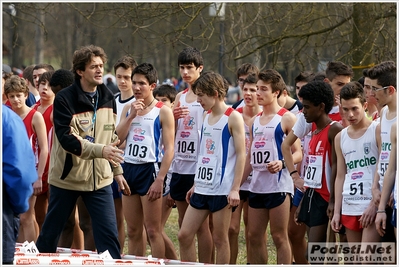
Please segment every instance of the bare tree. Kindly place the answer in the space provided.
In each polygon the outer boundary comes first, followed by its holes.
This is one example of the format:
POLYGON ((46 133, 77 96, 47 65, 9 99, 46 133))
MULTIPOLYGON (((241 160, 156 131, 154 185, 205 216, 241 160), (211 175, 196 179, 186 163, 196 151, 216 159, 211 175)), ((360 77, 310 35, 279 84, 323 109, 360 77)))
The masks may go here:
MULTIPOLYGON (((17 11, 13 26, 17 32, 11 38, 9 29, 3 29, 3 40, 13 39, 13 46, 9 49, 12 55, 18 48, 25 64, 34 57, 33 53, 35 45, 31 39, 34 25, 39 25, 43 33, 43 47, 44 59, 56 66, 69 67, 73 50, 80 46, 92 43, 103 47, 108 55, 110 68, 117 58, 125 54, 130 54, 139 62, 147 61, 154 63, 159 71, 160 80, 178 74, 176 58, 180 50, 187 46, 195 46, 202 51, 205 61, 205 68, 217 71, 219 64, 220 33, 224 38, 224 54, 222 58, 226 76, 233 76, 237 67, 244 62, 253 62, 261 68, 274 68, 280 71, 288 84, 293 83, 293 77, 302 70, 317 70, 325 61, 340 60, 359 70, 373 64, 396 57, 396 3, 367 3, 294 3, 226 3, 224 29, 222 33, 218 17, 211 17, 208 12, 210 3, 193 2, 173 3, 118 3, 75 3, 19 3, 15 4, 17 11), (44 20, 37 15, 39 10, 44 12, 44 20)), ((13 58, 12 65, 21 65, 19 57, 13 58)), ((10 15, 4 15, 3 26, 6 19, 10 20, 10 15)))

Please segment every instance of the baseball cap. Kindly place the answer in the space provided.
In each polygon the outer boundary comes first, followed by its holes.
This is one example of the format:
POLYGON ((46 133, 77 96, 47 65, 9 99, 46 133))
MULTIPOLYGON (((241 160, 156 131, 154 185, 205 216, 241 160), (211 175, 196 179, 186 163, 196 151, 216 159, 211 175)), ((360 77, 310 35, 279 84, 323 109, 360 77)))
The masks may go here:
POLYGON ((2 70, 3 78, 5 74, 12 73, 12 71, 10 67, 11 66, 5 65, 7 64, 2 64, 2 70))

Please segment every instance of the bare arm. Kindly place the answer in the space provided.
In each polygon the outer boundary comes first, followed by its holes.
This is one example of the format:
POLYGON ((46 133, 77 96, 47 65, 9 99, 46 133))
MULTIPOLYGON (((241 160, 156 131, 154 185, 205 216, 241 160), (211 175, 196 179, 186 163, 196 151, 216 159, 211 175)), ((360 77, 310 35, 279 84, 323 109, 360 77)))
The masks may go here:
POLYGON ((122 110, 120 122, 116 128, 116 132, 120 140, 120 143, 123 143, 125 141, 129 131, 130 127, 131 124, 133 120, 137 115, 137 113, 145 108, 145 103, 144 105, 143 99, 137 99, 129 105, 125 105, 122 110))
MULTIPOLYGON (((380 200, 381 196, 381 191, 379 183, 380 177, 380 176, 378 172, 378 167, 377 167, 375 171, 372 188, 372 195, 374 204, 378 207, 379 205, 380 200)), ((378 155, 382 154, 381 153, 381 127, 379 123, 376 128, 376 137, 377 145, 379 149, 378 155)), ((379 155, 377 159, 376 166, 380 166, 379 165, 379 155)))
POLYGON ((249 142, 249 149, 247 154, 245 158, 245 161, 243 175, 241 181, 241 185, 246 181, 252 170, 252 167, 250 163, 251 153, 252 142, 253 140, 252 131, 253 123, 255 119, 255 117, 253 117, 249 122, 248 127, 249 125, 249 137, 250 135, 249 142))
POLYGON ((346 167, 345 160, 342 154, 341 145, 341 133, 338 133, 335 138, 334 144, 336 153, 336 161, 337 169, 335 183, 335 195, 334 212, 331 223, 331 226, 334 231, 338 232, 342 225, 341 225, 340 221, 342 205, 342 195, 346 172, 346 167))
POLYGON ((189 111, 188 107, 185 106, 181 106, 180 102, 180 98, 182 94, 182 92, 178 93, 175 99, 175 103, 177 103, 173 108, 173 114, 175 127, 176 131, 178 127, 178 120, 185 117, 189 114, 190 111, 189 111))
POLYGON ((38 173, 38 180, 34 183, 33 188, 34 186, 34 194, 38 194, 41 193, 42 189, 42 178, 48 158, 48 144, 46 126, 44 119, 41 113, 39 112, 35 112, 35 113, 32 120, 32 126, 37 136, 37 139, 40 151, 37 171, 38 173))
MULTIPOLYGON (((292 163, 293 165, 301 162, 302 160, 303 155, 301 147, 300 139, 296 138, 298 139, 292 140, 295 141, 291 144, 290 149, 290 153, 292 157, 293 162, 292 163)), ((286 135, 286 136, 290 134, 291 130, 296 122, 296 116, 291 113, 286 113, 282 119, 283 132, 284 131, 286 135)))
MULTIPOLYGON (((303 153, 302 152, 301 146, 300 139, 296 138, 294 141, 292 138, 293 143, 290 146, 290 151, 293 159, 292 166, 294 166, 294 164, 300 163, 302 160, 303 153)), ((282 126, 283 130, 287 137, 291 132, 291 130, 295 124, 297 120, 295 115, 291 113, 285 113, 282 119, 282 126)))
POLYGON ((298 139, 297 137, 292 130, 291 130, 286 137, 283 142, 281 146, 282 153, 285 160, 287 170, 291 173, 292 172, 296 170, 293 156, 291 152, 291 147, 298 139))
POLYGON ((245 163, 246 152, 245 145, 245 133, 243 125, 244 123, 242 116, 237 112, 233 111, 230 116, 228 122, 230 132, 233 137, 234 144, 236 155, 234 178, 231 190, 228 199, 230 206, 234 207, 239 205, 240 200, 239 196, 239 192, 240 184, 242 179, 245 163))
POLYGON ((166 176, 173 158, 174 154, 174 134, 175 136, 174 121, 173 114, 170 108, 166 106, 163 106, 160 111, 160 120, 162 128, 162 137, 164 149, 164 153, 161 164, 160 169, 154 182, 149 189, 147 193, 148 197, 150 201, 154 201, 162 196, 163 185, 164 179, 166 176))
POLYGON ((337 123, 333 123, 335 124, 332 124, 328 133, 328 138, 331 145, 331 154, 332 160, 331 173, 330 190, 330 194, 329 205, 327 210, 327 214, 330 219, 331 219, 334 213, 335 191, 335 182, 337 171, 337 161, 335 149, 335 137, 343 128, 342 124, 337 123))
MULTIPOLYGON (((296 136, 292 130, 288 133, 282 144, 282 151, 286 166, 293 180, 295 187, 299 189, 299 190, 303 192, 306 190, 304 186, 304 181, 300 177, 300 173, 298 172, 298 168, 295 168, 295 162, 291 149, 295 142, 299 141, 298 137, 296 136)), ((301 151, 301 155, 303 158, 303 151, 301 151)))

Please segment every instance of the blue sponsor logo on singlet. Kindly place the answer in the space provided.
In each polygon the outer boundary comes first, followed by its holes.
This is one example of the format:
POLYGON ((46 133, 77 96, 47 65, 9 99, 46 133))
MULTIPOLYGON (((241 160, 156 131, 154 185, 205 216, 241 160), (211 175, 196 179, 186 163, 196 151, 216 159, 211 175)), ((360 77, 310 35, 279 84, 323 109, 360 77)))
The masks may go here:
POLYGON ((142 141, 146 138, 144 136, 136 135, 134 135, 133 138, 134 141, 142 141))
POLYGON ((202 159, 202 163, 204 164, 208 164, 210 162, 210 158, 203 157, 205 158, 202 159))
POLYGON ((255 146, 254 144, 255 148, 263 148, 265 146, 265 142, 255 142, 255 146))
POLYGON ((351 175, 351 179, 354 180, 361 179, 363 177, 364 173, 362 172, 356 172, 351 175))
POLYGON ((186 138, 190 136, 190 132, 182 131, 180 136, 183 138, 186 138))

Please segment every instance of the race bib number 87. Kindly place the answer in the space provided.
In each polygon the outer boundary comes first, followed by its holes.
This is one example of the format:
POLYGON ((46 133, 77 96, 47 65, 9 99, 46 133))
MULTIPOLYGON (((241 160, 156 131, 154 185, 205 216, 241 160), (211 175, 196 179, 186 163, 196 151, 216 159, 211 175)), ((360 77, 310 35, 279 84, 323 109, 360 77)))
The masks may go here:
POLYGON ((304 175, 304 181, 305 181, 304 185, 311 188, 316 188, 318 189, 322 187, 322 156, 309 155, 308 158, 308 162, 309 162, 304 175))

